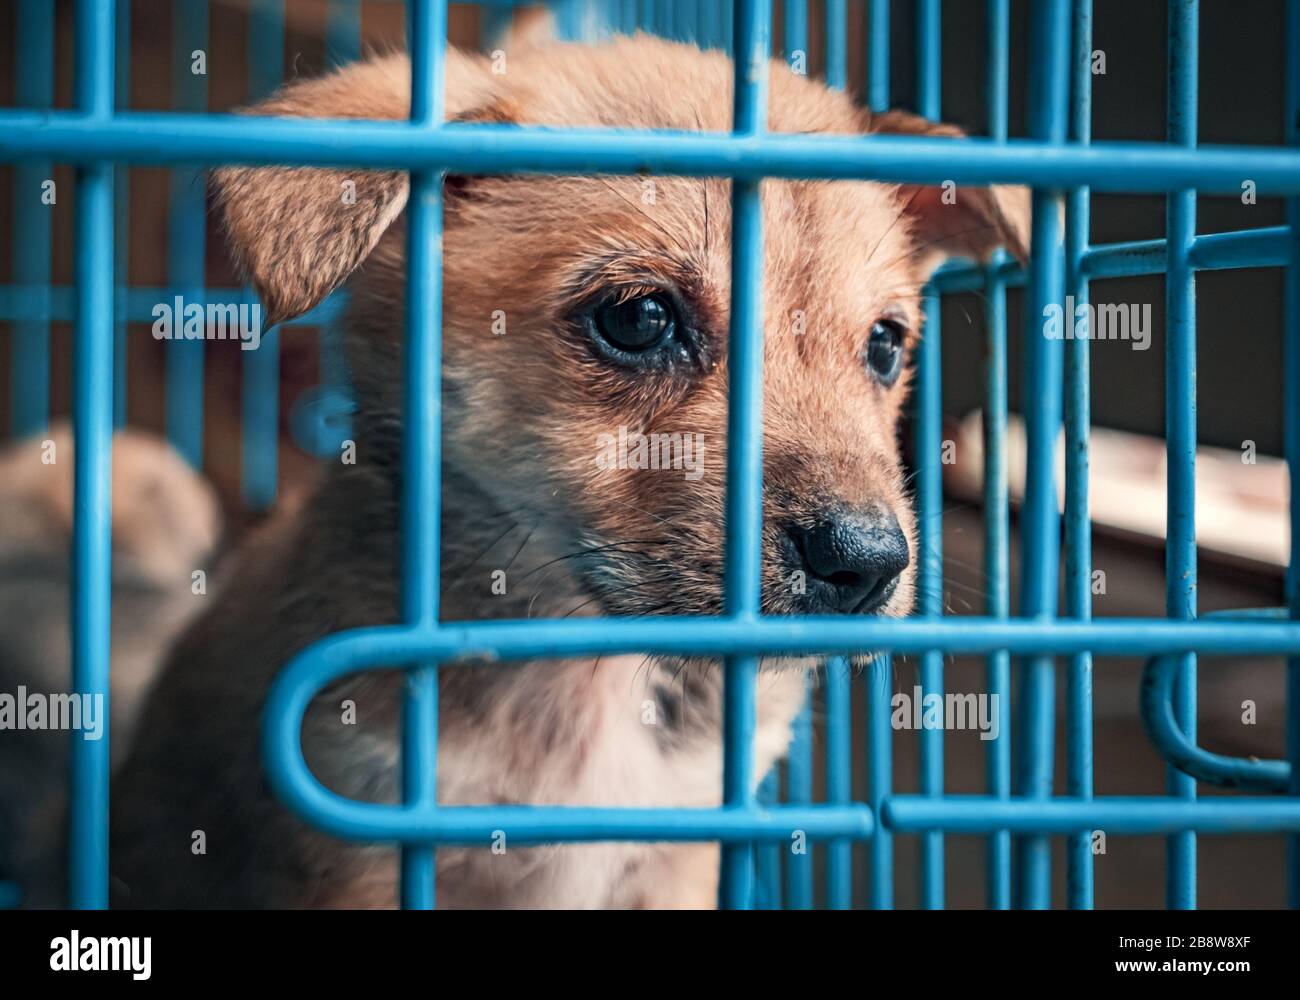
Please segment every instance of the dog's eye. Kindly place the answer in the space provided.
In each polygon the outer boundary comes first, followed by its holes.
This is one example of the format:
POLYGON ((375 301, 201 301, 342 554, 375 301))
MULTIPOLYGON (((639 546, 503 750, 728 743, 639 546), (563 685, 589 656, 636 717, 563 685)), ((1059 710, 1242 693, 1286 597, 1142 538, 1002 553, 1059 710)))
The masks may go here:
POLYGON ((673 336, 676 328, 675 310, 666 297, 660 294, 650 294, 598 307, 592 315, 596 331, 607 344, 617 350, 631 354, 641 354, 655 349, 673 336))
POLYGON ((897 321, 882 319, 873 325, 864 355, 865 361, 878 380, 886 386, 892 385, 902 369, 904 332, 902 326, 897 321))

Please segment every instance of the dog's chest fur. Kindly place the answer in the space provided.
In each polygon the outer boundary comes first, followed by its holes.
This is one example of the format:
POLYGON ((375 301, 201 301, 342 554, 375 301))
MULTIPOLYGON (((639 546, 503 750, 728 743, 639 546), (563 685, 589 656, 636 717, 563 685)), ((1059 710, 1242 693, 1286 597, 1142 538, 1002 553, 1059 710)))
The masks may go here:
MULTIPOLYGON (((152 905, 391 906, 397 903, 397 858, 394 849, 345 844, 309 829, 272 800, 261 776, 257 727, 268 684, 289 658, 326 633, 394 621, 397 616, 396 531, 390 486, 361 470, 333 476, 284 540, 252 551, 224 594, 179 646, 142 723, 140 740, 119 782, 114 809, 116 873, 135 904, 152 905), (188 850, 193 830, 202 828, 215 849, 198 860, 188 850)), ((712 663, 670 664, 635 655, 582 660, 447 664, 440 671, 438 794, 440 803, 639 807, 707 806, 719 803, 721 783, 721 670, 712 663)), ((636 907, 713 905, 716 891, 717 845, 607 843, 534 847, 513 844, 506 828, 495 847, 444 847, 437 852, 440 907, 636 907)), ((323 691, 310 707, 303 731, 304 756, 324 785, 353 799, 395 803, 398 788, 400 678, 395 670, 361 673, 323 691)), ((449 492, 444 537, 465 544, 444 546, 443 617, 559 617, 584 601, 580 588, 566 572, 554 572, 537 588, 521 587, 495 605, 485 600, 491 570, 470 557, 495 530, 482 516, 481 498, 460 496, 449 492)), ((801 671, 761 675, 756 779, 783 753, 805 690, 801 671)), ((513 571, 518 579, 555 556, 541 540, 531 553, 523 549, 513 571)))
MULTIPOLYGON (((717 668, 697 663, 679 674, 637 655, 590 660, 533 662, 518 668, 477 666, 445 669, 443 718, 439 746, 438 798, 442 804, 528 804, 629 807, 706 807, 720 802, 721 757, 716 720, 720 690, 717 668), (488 703, 470 710, 455 689, 468 680, 458 672, 513 669, 513 677, 495 684, 488 703)), ((509 828, 499 830, 493 849, 446 847, 438 851, 438 900, 442 907, 601 907, 712 906, 716 895, 717 845, 612 843, 533 847, 512 843, 509 828)), ((325 703, 309 727, 309 751, 320 750, 322 777, 347 795, 389 798, 397 771, 395 731, 386 726, 366 739, 368 753, 338 753, 335 706, 325 703), (380 789, 371 761, 391 761, 380 789)), ((763 676, 756 758, 765 771, 785 749, 791 720, 802 702, 804 682, 797 672, 763 676)), ((341 904, 354 905, 373 894, 375 903, 391 903, 396 871, 390 854, 363 865, 341 904)))

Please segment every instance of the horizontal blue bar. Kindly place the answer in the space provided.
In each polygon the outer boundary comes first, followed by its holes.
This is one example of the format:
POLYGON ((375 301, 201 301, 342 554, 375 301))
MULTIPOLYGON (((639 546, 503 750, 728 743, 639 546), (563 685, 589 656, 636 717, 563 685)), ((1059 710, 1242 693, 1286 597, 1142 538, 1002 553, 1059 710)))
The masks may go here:
POLYGON ((656 620, 605 619, 598 622, 517 620, 456 623, 425 629, 391 626, 372 627, 334 634, 300 653, 280 675, 280 685, 319 685, 350 672, 374 666, 430 659, 455 662, 509 660, 625 653, 715 656, 797 655, 824 656, 882 649, 904 654, 933 650, 949 653, 986 654, 1003 649, 1012 654, 1093 652, 1102 655, 1145 655, 1193 651, 1211 655, 1275 655, 1300 650, 1300 621, 1252 622, 1197 621, 1179 622, 1162 619, 1112 619, 1089 621, 983 617, 883 619, 808 616, 796 618, 739 619, 675 617, 656 620))
MULTIPOLYGON (((1199 235, 1193 239, 1190 263, 1195 270, 1206 270, 1289 266, 1292 257, 1290 228, 1286 225, 1231 232, 1199 235)), ((1158 239, 1091 246, 1082 255, 1082 272, 1093 280, 1165 273, 1166 267, 1166 240, 1158 239)), ((946 263, 933 274, 930 281, 934 288, 943 293, 976 291, 984 289, 991 277, 1010 287, 1024 286, 1025 272, 1014 259, 1006 256, 996 266, 988 267, 961 260, 946 263)))
MULTIPOLYGON (((1290 262, 1290 229, 1286 225, 1198 236, 1193 243, 1192 265, 1199 270, 1287 266, 1290 262)), ((0 284, 0 320, 25 321, 71 321, 75 308, 75 289, 70 286, 0 284)), ((1163 273, 1165 269, 1165 240, 1147 240, 1090 247, 1084 257, 1084 271, 1094 279, 1163 273)), ((952 293, 982 290, 991 274, 1012 287, 1024 285, 1024 270, 1009 256, 993 269, 959 260, 942 266, 930 281, 939 292, 952 293)), ((168 302, 176 292, 174 288, 136 286, 126 289, 125 320, 132 323, 152 323, 152 308, 160 302, 168 302)), ((293 326, 320 326, 342 317, 347 305, 347 292, 337 292, 309 312, 282 325, 293 326)), ((239 288, 208 287, 200 296, 197 289, 186 298, 195 303, 243 301, 244 291, 239 288)))
POLYGON ((510 805, 492 806, 442 806, 432 809, 358 802, 342 798, 313 782, 313 792, 291 801, 322 831, 351 840, 436 844, 489 845, 504 833, 506 846, 557 842, 656 841, 789 842, 796 831, 813 841, 837 838, 866 839, 874 830, 873 814, 867 805, 683 809, 674 808, 642 809, 510 805))
POLYGON ((756 179, 767 176, 970 184, 1021 183, 1047 189, 1090 186, 1099 191, 1158 192, 1187 189, 1224 194, 1240 192, 1241 177, 1251 177, 1262 197, 1300 194, 1300 149, 1209 145, 1191 149, 1156 143, 1109 142, 1086 145, 1022 140, 1003 142, 898 136, 857 137, 651 132, 610 129, 555 130, 484 124, 454 124, 435 130, 400 122, 306 120, 139 112, 101 120, 69 111, 0 111, 0 161, 48 158, 77 163, 107 160, 152 164, 205 163, 293 164, 484 173, 660 173, 756 179))
MULTIPOLYGON (((1288 226, 1276 226, 1253 230, 1199 235, 1192 238, 1189 265, 1196 270, 1228 269, 1238 267, 1285 266, 1291 263, 1290 230, 1288 226)), ((1162 273, 1167 270, 1167 248, 1165 240, 1150 240, 1092 248, 1083 256, 1083 271, 1089 277, 1100 278, 1162 273)))
POLYGON ((1195 800, 1172 800, 1166 797, 1110 796, 1087 799, 999 799, 986 796, 950 796, 940 799, 916 794, 890 797, 883 804, 880 823, 898 834, 937 830, 960 834, 986 834, 1008 829, 1013 834, 1062 834, 1103 829, 1108 835, 1150 835, 1189 831, 1211 834, 1269 833, 1300 830, 1300 801, 1295 798, 1240 796, 1195 800))
MULTIPOLYGON (((326 789, 304 771, 309 783, 301 788, 284 788, 272 767, 273 782, 290 803, 326 833, 353 840, 443 844, 490 844, 504 834, 508 846, 558 842, 657 841, 787 842, 796 831, 811 841, 872 838, 878 825, 866 804, 693 809, 641 809, 515 805, 481 806, 442 806, 424 809, 347 800, 326 789)), ((1101 829, 1112 835, 1154 835, 1190 830, 1211 834, 1259 834, 1300 830, 1300 800, 1275 797, 1227 797, 1196 801, 1172 801, 1165 797, 1111 796, 1089 799, 997 799, 985 796, 945 796, 900 795, 884 799, 879 824, 897 834, 940 830, 961 834, 985 834, 1005 829, 1013 833, 1061 834, 1101 829)))
MULTIPOLYGON (((55 286, 11 284, 0 286, 0 320, 35 320, 70 321, 75 315, 75 288, 71 286, 55 286)), ((132 323, 153 324, 152 310, 160 303, 169 304, 181 290, 175 287, 132 287, 118 290, 125 298, 125 321, 132 323)), ((280 326, 322 326, 343 316, 348 302, 347 292, 336 292, 306 314, 285 322, 280 326)), ((183 294, 187 304, 227 303, 236 304, 253 301, 243 289, 209 287, 185 290, 183 294)), ((268 332, 263 330, 263 341, 268 332)))

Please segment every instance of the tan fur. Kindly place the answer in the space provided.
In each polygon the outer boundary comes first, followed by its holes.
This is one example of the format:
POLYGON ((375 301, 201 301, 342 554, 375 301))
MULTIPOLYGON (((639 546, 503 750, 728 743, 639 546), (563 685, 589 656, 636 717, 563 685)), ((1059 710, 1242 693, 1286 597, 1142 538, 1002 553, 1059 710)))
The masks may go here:
MULTIPOLYGON (((189 575, 216 546, 221 527, 219 506, 210 486, 165 442, 136 430, 121 430, 112 440, 112 492, 111 531, 116 559, 127 563, 130 570, 160 587, 188 581, 189 575)), ((6 549, 64 549, 72 542, 75 456, 72 429, 68 423, 55 423, 43 436, 18 443, 0 453, 0 504, 8 514, 0 528, 0 544, 6 549)))
MULTIPOLYGON (((161 669, 170 640, 213 599, 192 593, 192 572, 203 569, 215 589, 213 556, 221 530, 220 510, 212 487, 163 441, 136 431, 120 431, 113 437, 111 537, 112 543, 110 748, 114 764, 120 763, 130 745, 144 697, 161 669)), ((32 694, 55 695, 71 690, 71 551, 74 505, 74 442, 70 425, 57 422, 39 437, 15 443, 0 452, 0 691, 15 695, 20 686, 32 694)), ((23 905, 60 905, 64 899, 65 809, 69 733, 50 730, 0 730, 0 865, 7 867, 0 874, 22 886, 23 905)))
MULTIPOLYGON (((729 296, 730 183, 722 179, 510 176, 449 179, 444 244, 443 619, 718 613, 721 606, 729 296), (631 295, 668 288, 688 302, 704 355, 691 371, 634 374, 595 355, 577 317, 602 293, 631 295), (597 468, 597 439, 618 429, 705 435, 704 476, 597 468), (506 569, 509 593, 493 596, 490 570, 506 569), (506 335, 493 335, 493 317, 503 313, 506 335)), ((395 620, 405 230, 394 224, 407 192, 401 174, 356 174, 359 205, 341 204, 339 171, 233 168, 216 173, 222 215, 236 255, 277 319, 308 309, 355 271, 349 345, 357 399, 358 466, 332 468, 303 516, 249 549, 230 596, 179 648, 121 790, 114 859, 131 901, 148 905, 392 905, 395 859, 388 849, 344 847, 304 828, 261 792, 254 715, 275 670, 313 640, 340 629, 395 620), (187 858, 189 830, 218 828, 226 857, 187 858)), ((779 547, 784 525, 808 524, 834 504, 892 510, 914 550, 914 527, 895 435, 908 378, 888 388, 872 380, 861 359, 873 323, 886 315, 919 330, 918 291, 938 247, 985 252, 1003 238, 1023 250, 1023 193, 960 192, 955 207, 891 184, 764 181, 764 612, 794 614, 779 547)), ((442 667, 439 801, 702 806, 720 799, 720 676, 715 664, 618 657, 588 661, 442 667), (643 723, 644 705, 681 689, 679 735, 643 723)), ((723 56, 638 36, 598 47, 556 45, 513 53, 508 74, 495 78, 476 57, 451 56, 447 76, 449 116, 554 127, 622 126, 721 131, 731 128, 731 65, 723 56)), ((600 844, 536 848, 439 850, 439 900, 451 906, 709 906, 716 883, 716 846, 600 844)), ((374 672, 342 683, 318 699, 303 730, 308 756, 323 781, 344 794, 390 802, 395 796, 397 683, 374 672), (364 726, 339 726, 340 699, 367 706, 364 726)), ((391 57, 288 89, 257 112, 403 119, 407 112, 405 60, 391 57)), ((769 129, 778 132, 857 134, 882 127, 920 129, 915 119, 874 119, 837 93, 772 64, 769 129)), ((771 670, 761 678, 756 758, 760 776, 784 751, 805 684, 801 670, 771 670)), ((883 613, 904 615, 912 604, 914 571, 909 567, 883 613)))

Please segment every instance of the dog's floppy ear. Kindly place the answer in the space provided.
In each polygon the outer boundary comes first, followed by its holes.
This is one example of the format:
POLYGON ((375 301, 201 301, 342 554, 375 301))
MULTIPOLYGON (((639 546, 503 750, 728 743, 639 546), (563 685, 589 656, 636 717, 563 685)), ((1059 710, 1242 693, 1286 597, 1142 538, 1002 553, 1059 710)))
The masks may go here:
MULTIPOLYGON (((405 172, 305 167, 234 167, 213 171, 214 204, 224 226, 235 263, 256 290, 266 312, 267 327, 305 313, 343 283, 368 256, 390 225, 401 215, 408 197, 408 177, 405 172)), ((288 85, 262 103, 240 113, 254 115, 345 119, 400 120, 409 117, 410 67, 406 55, 394 54, 351 65, 330 75, 288 85)), ((447 53, 446 98, 448 117, 463 117, 475 108, 491 105, 495 97, 490 70, 477 58, 449 49, 447 53)))
MULTIPOLYGON (((1028 188, 1011 185, 955 188, 951 183, 937 186, 906 184, 901 186, 899 194, 919 245, 933 252, 936 265, 943 256, 963 256, 984 261, 995 247, 1002 246, 1023 263, 1027 260, 1030 237, 1031 200, 1028 188)), ((866 132, 871 133, 961 138, 966 134, 955 126, 935 122, 907 112, 891 111, 866 116, 866 132)))

